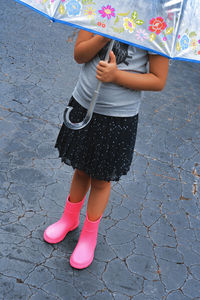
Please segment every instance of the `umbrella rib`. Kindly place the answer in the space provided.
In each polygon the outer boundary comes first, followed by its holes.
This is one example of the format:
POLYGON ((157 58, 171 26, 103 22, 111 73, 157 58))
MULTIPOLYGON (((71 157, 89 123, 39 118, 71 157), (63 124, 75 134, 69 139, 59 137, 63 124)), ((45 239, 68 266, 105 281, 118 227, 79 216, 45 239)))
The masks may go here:
POLYGON ((176 43, 178 36, 179 31, 181 23, 180 21, 182 17, 184 2, 185 0, 181 2, 181 6, 179 15, 177 24, 179 25, 177 26, 176 27, 176 32, 174 36, 172 47, 171 54, 170 52, 170 57, 173 57, 174 52, 175 53, 174 51, 176 47, 176 43))
POLYGON ((58 11, 60 6, 60 2, 58 2, 58 5, 54 12, 53 17, 52 15, 52 20, 54 23, 55 19, 56 18, 54 18, 57 13, 57 11, 58 11))

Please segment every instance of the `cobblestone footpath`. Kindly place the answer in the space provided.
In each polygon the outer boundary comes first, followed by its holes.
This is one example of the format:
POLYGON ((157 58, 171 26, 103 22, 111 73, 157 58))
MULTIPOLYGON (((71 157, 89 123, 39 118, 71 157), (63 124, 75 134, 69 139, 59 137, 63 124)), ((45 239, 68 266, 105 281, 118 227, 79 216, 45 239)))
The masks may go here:
POLYGON ((47 244, 43 240, 43 230, 61 216, 70 185, 72 169, 61 163, 54 145, 62 120, 62 114, 75 84, 80 68, 73 60, 73 46, 77 30, 64 25, 50 23, 49 20, 13 1, 0 0, 0 168, 0 300, 29 299, 33 300, 56 299, 77 300, 81 299, 96 300, 200 300, 200 206, 199 202, 200 162, 200 65, 182 62, 174 62, 170 67, 169 76, 166 88, 162 93, 146 93, 141 109, 138 135, 134 158, 129 174, 121 179, 119 183, 112 183, 112 192, 108 206, 101 221, 97 246, 93 263, 89 268, 81 271, 70 268, 69 258, 77 242, 84 220, 86 209, 86 203, 81 214, 80 228, 68 234, 64 241, 56 245, 47 244))

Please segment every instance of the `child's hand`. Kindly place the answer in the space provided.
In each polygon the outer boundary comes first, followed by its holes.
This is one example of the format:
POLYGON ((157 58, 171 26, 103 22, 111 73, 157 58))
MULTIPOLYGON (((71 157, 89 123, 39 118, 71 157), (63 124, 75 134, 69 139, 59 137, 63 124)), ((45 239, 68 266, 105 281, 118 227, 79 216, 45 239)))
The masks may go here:
POLYGON ((104 82, 114 82, 115 80, 117 71, 118 71, 116 62, 116 58, 112 50, 110 53, 110 62, 100 61, 98 65, 97 66, 96 78, 101 81, 104 82))

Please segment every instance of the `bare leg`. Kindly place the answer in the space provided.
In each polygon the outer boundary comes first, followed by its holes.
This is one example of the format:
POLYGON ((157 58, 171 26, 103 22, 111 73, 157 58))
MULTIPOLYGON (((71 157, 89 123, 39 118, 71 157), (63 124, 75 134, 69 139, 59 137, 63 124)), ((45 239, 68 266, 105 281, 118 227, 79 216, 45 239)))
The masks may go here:
POLYGON ((100 218, 100 217, 103 213, 106 207, 108 202, 111 189, 111 183, 109 182, 104 181, 91 178, 91 189, 88 202, 87 209, 87 214, 90 221, 95 221, 100 218))
POLYGON ((70 194, 70 201, 66 201, 65 209, 61 218, 55 223, 51 225, 45 230, 44 234, 44 238, 46 242, 53 243, 57 243, 63 240, 67 233, 75 229, 79 224, 79 217, 80 211, 84 202, 84 197, 89 189, 91 180, 89 176, 83 172, 78 170, 75 170, 72 182, 70 194))
POLYGON ((71 256, 70 261, 71 266, 78 269, 82 269, 89 266, 93 260, 94 256, 94 252, 96 247, 98 232, 98 228, 100 221, 100 217, 101 217, 108 202, 109 197, 111 188, 111 183, 104 181, 91 178, 91 189, 88 202, 87 211, 87 216, 84 223, 78 243, 71 256))
POLYGON ((70 202, 76 203, 81 201, 88 191, 91 183, 91 179, 89 175, 88 175, 84 172, 77 169, 76 169, 73 176, 70 192, 70 202))

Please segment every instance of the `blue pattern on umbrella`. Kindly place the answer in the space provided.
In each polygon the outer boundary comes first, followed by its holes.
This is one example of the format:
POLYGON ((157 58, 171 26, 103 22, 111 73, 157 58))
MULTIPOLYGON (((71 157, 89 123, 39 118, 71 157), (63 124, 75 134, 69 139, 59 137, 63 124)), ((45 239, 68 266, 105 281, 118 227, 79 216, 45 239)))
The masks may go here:
POLYGON ((190 40, 187 35, 184 35, 181 39, 180 43, 182 50, 184 50, 188 49, 190 40))
POLYGON ((65 6, 69 17, 70 16, 79 16, 81 11, 82 6, 81 5, 78 1, 74 0, 69 1, 65 6))

